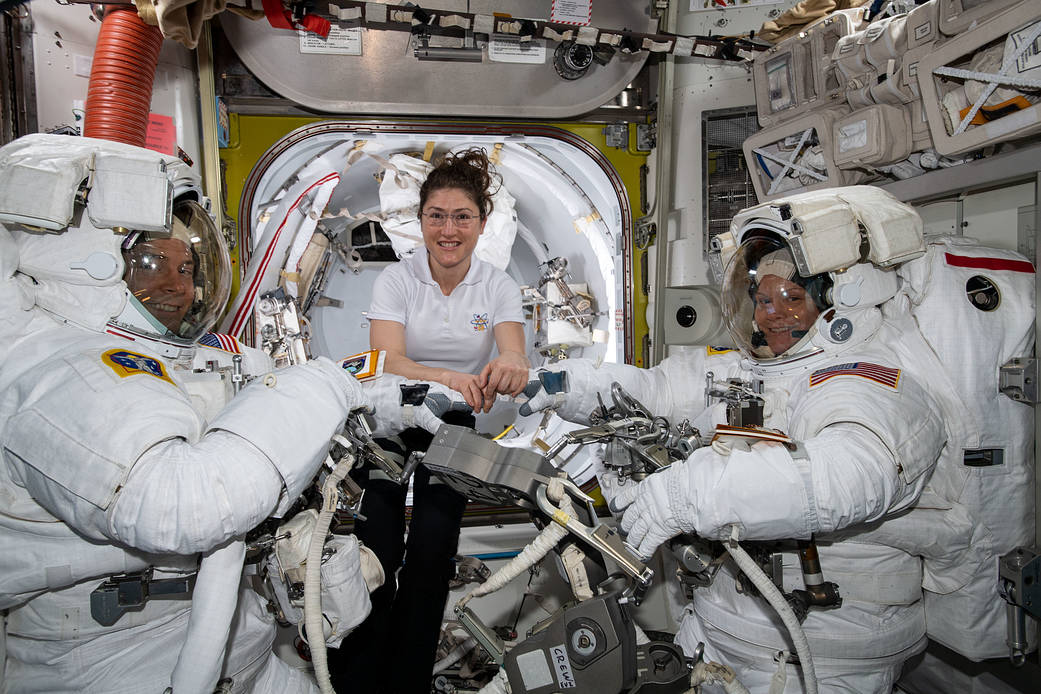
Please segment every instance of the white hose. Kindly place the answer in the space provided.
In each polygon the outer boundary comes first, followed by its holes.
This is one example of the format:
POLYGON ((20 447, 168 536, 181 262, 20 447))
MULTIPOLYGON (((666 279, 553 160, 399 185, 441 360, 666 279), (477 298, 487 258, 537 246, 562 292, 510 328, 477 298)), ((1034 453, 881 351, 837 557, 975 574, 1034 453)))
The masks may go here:
POLYGON ((241 539, 235 539, 205 554, 201 560, 194 590, 185 639, 171 677, 171 686, 173 694, 211 694, 219 679, 232 623, 237 606, 245 553, 245 542, 241 539))
POLYGON ((432 674, 437 675, 453 665, 461 659, 475 647, 477 641, 473 637, 469 637, 458 645, 448 654, 434 665, 432 674))
MULTIPOLYGON (((483 596, 499 590, 519 575, 540 561, 569 533, 564 526, 552 521, 541 531, 539 535, 516 556, 481 584, 477 586, 457 603, 457 607, 461 609, 473 598, 483 596)), ((548 484, 547 494, 550 499, 559 504, 560 511, 569 516, 573 513, 573 506, 559 479, 553 477, 548 484)))
POLYGON ((799 621, 788 603, 775 585, 737 542, 738 536, 738 528, 733 525, 731 538, 726 544, 729 553, 737 565, 749 578, 779 615, 791 637, 800 662, 807 694, 817 694, 818 688, 814 667, 808 641, 799 621))
MULTIPOLYGON (((304 621, 309 649, 317 683, 321 694, 336 694, 330 679, 325 639, 324 620, 321 603, 321 560, 327 534, 337 508, 339 493, 337 488, 339 484, 348 474, 354 462, 354 456, 348 454, 342 458, 325 480, 322 487, 322 506, 308 546, 305 570, 304 595, 304 621)), ((327 465, 332 462, 331 457, 327 457, 327 465)))
POLYGON ((500 668, 495 677, 478 692, 478 694, 511 694, 511 692, 505 670, 500 668))

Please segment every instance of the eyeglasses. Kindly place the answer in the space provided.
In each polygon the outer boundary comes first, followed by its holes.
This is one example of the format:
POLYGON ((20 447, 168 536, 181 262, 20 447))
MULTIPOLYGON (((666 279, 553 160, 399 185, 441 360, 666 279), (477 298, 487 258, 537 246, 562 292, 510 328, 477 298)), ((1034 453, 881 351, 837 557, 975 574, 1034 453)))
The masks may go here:
POLYGON ((463 213, 447 214, 439 212, 434 212, 430 213, 422 213, 422 216, 427 217, 430 227, 441 227, 445 225, 450 218, 455 227, 461 229, 465 229, 470 227, 478 217, 469 213, 463 213))

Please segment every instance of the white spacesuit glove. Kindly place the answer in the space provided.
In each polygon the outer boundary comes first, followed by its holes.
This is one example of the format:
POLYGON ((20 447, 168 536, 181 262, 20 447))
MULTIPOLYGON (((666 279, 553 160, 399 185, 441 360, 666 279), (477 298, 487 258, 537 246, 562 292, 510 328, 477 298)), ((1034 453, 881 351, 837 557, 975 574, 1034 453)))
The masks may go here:
POLYGON ((610 510, 615 517, 620 519, 626 509, 631 505, 638 495, 639 482, 631 478, 620 478, 616 472, 608 471, 600 479, 601 489, 610 510))
POLYGON ((662 543, 677 535, 694 532, 692 497, 687 486, 688 477, 684 468, 688 463, 684 461, 673 465, 646 478, 633 489, 625 492, 617 502, 628 502, 621 521, 622 530, 627 534, 626 542, 637 549, 639 555, 649 558, 662 543))
MULTIPOLYGON (((710 447, 699 448, 687 458, 647 477, 637 486, 632 503, 625 511, 621 523, 629 544, 638 548, 640 554, 649 557, 661 543, 680 533, 696 533, 705 539, 727 539, 736 525, 741 539, 761 540, 785 538, 806 539, 821 529, 819 521, 820 512, 812 488, 809 460, 796 461, 786 447, 778 443, 760 442, 749 448, 732 446, 726 455, 710 447)), ((842 496, 830 502, 847 503, 842 496)))
POLYGON ((630 478, 620 478, 616 470, 605 465, 603 461, 603 449, 599 447, 593 455, 593 469, 598 481, 601 493, 611 513, 616 519, 620 519, 623 512, 632 502, 635 496, 638 483, 630 478))
POLYGON ((607 369, 598 369, 590 359, 567 359, 530 372, 530 382, 523 392, 530 399, 520 406, 520 414, 525 416, 535 412, 550 409, 555 410, 560 417, 566 420, 585 424, 589 424, 589 416, 599 404, 597 393, 601 391, 609 404, 612 373, 607 369))
POLYGON ((434 434, 442 423, 441 417, 450 411, 473 412, 461 394, 441 384, 410 381, 400 376, 386 374, 380 378, 362 385, 372 409, 372 416, 375 421, 373 436, 384 437, 395 435, 406 429, 418 426, 434 434))

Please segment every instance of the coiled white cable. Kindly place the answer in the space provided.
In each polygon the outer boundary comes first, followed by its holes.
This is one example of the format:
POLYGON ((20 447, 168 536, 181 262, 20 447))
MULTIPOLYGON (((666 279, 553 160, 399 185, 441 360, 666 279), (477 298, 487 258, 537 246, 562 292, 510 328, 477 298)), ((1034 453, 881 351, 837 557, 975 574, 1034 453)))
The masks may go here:
MULTIPOLYGON (((325 640, 324 620, 321 603, 321 560, 327 534, 337 508, 339 493, 337 487, 350 471, 355 459, 353 455, 348 454, 341 458, 322 485, 322 506, 308 548, 305 571, 304 598, 304 622, 315 675, 321 694, 335 694, 330 677, 325 640)), ((332 437, 350 450, 350 444, 338 435, 332 437)), ((327 455, 326 465, 332 465, 332 459, 327 455)))
MULTIPOLYGON (((523 572, 536 564, 552 550, 560 540, 567 536, 569 530, 555 521, 547 525, 534 540, 504 566, 497 571, 483 583, 477 586, 459 601, 457 608, 461 609, 473 598, 483 596, 499 590, 523 572)), ((559 478, 552 478, 548 484, 547 495, 550 500, 557 504, 561 512, 569 516, 573 513, 573 505, 559 478)))
MULTIPOLYGON (((476 587, 460 600, 456 610, 463 608, 472 598, 489 594, 503 587, 513 579, 545 557, 568 532, 566 528, 556 522, 551 522, 542 530, 538 536, 517 555, 484 582, 476 587)), ((547 497, 558 505, 560 512, 569 516, 573 513, 573 505, 559 478, 552 478, 547 486, 547 497)), ((478 694, 507 694, 511 692, 505 670, 500 669, 495 678, 482 688, 478 694)))
POLYGON ((749 578, 779 615, 791 637, 800 662, 807 694, 817 694, 818 688, 815 670, 807 638, 794 612, 777 587, 738 543, 738 530, 736 526, 732 526, 731 538, 725 543, 730 555, 738 566, 749 578))

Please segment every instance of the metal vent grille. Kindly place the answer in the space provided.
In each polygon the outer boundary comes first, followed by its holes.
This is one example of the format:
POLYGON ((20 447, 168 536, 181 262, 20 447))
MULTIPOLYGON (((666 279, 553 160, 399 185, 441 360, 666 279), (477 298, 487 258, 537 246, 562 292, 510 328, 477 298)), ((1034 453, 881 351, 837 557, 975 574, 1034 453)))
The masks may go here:
POLYGON ((704 248, 709 248, 712 237, 728 230, 731 218, 739 211, 758 203, 742 151, 742 141, 759 130, 755 106, 741 108, 706 111, 702 113, 704 194, 703 200, 705 240, 704 248))

